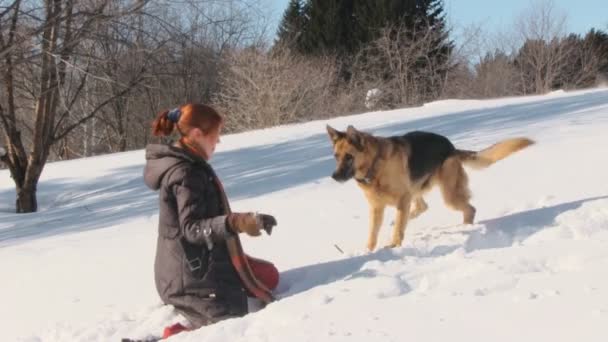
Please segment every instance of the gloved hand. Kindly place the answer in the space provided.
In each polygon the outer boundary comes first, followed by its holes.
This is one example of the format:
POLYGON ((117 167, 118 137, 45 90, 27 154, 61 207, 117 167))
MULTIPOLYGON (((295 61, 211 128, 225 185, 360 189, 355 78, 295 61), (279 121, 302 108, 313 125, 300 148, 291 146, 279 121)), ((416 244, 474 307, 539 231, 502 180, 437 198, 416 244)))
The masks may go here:
POLYGON ((251 236, 257 236, 261 235, 261 229, 265 230, 270 235, 272 231, 272 227, 276 225, 277 221, 273 216, 265 214, 255 214, 250 212, 248 213, 232 213, 227 216, 226 221, 229 228, 233 231, 239 233, 243 232, 251 236))

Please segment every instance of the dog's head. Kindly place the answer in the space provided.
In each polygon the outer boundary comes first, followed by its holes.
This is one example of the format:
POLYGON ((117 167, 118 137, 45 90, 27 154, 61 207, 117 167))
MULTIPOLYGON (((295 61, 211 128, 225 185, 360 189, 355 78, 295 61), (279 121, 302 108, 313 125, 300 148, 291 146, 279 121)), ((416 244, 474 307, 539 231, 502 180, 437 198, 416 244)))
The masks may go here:
POLYGON ((361 179, 365 178, 367 170, 371 164, 368 147, 372 136, 368 134, 357 130, 350 124, 345 132, 338 131, 327 124, 327 131, 332 143, 337 164, 336 169, 332 175, 333 179, 339 182, 346 182, 352 178, 361 179))

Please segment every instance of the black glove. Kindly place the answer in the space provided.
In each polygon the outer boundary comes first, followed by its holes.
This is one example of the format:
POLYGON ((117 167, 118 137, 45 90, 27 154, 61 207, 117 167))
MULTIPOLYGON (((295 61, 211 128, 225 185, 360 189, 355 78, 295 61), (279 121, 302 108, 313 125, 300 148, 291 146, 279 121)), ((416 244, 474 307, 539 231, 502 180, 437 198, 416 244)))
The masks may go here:
POLYGON ((273 227, 277 225, 277 222, 274 216, 266 214, 257 214, 258 219, 261 221, 262 225, 262 229, 269 235, 271 235, 273 227))

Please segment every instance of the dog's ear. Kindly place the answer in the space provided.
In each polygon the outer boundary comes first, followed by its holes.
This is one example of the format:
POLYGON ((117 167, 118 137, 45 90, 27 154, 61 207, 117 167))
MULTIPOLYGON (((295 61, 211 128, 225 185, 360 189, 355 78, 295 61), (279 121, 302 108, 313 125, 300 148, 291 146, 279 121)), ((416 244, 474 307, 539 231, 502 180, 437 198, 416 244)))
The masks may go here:
POLYGON ((347 128, 346 135, 347 140, 359 151, 363 151, 364 147, 364 138, 362 134, 351 125, 350 124, 347 128))
POLYGON ((328 125, 326 125, 326 127, 328 134, 330 138, 334 144, 339 140, 345 137, 345 133, 337 130, 328 125))

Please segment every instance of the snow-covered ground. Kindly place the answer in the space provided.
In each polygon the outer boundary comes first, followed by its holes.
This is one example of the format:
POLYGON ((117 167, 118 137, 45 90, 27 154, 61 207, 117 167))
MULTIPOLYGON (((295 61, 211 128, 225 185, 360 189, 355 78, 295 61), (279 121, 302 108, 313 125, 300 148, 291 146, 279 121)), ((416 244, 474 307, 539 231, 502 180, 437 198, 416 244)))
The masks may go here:
MULTIPOLYGON (((476 101, 445 100, 417 108, 365 114, 224 136, 212 163, 224 182, 234 210, 250 210, 274 214, 280 223, 271 236, 242 239, 247 253, 273 261, 282 272, 276 302, 262 310, 171 338, 176 341, 551 341, 608 341, 608 89, 569 92, 558 92, 543 96, 476 101), (479 149, 507 137, 528 136, 538 143, 482 171, 468 170, 478 216, 475 225, 460 225, 460 214, 445 207, 436 189, 426 198, 431 209, 409 224, 403 248, 364 253, 367 234, 367 204, 355 183, 338 184, 329 177, 335 165, 325 127, 326 123, 343 130, 348 124, 384 136, 425 129, 449 136, 460 149, 479 149)), ((162 327, 178 320, 170 307, 163 306, 154 290, 153 271, 157 218, 157 195, 145 187, 142 180, 143 150, 84 159, 47 164, 39 186, 39 213, 14 215, 14 188, 7 171, 0 171, 0 341, 118 341, 122 337, 143 338, 161 333, 162 327)), ((381 244, 389 241, 394 212, 388 210, 381 233, 381 244)))

